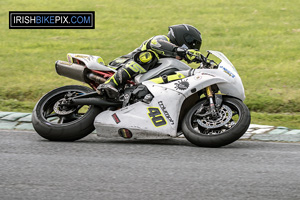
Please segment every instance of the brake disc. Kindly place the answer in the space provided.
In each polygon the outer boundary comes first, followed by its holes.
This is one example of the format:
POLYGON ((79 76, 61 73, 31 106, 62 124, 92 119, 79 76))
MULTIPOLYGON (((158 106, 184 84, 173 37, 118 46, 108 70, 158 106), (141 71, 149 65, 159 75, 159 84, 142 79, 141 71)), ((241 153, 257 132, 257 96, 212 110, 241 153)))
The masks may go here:
POLYGON ((215 129, 221 127, 225 125, 231 120, 232 116, 232 111, 229 106, 223 105, 222 106, 218 112, 218 118, 216 119, 214 119, 210 116, 206 116, 202 118, 198 119, 197 118, 197 123, 202 127, 208 129, 215 129))
POLYGON ((63 99, 61 99, 54 104, 53 108, 54 112, 60 115, 67 115, 72 113, 78 108, 76 107, 72 107, 62 106, 62 102, 63 103, 66 101, 64 97, 63 99))

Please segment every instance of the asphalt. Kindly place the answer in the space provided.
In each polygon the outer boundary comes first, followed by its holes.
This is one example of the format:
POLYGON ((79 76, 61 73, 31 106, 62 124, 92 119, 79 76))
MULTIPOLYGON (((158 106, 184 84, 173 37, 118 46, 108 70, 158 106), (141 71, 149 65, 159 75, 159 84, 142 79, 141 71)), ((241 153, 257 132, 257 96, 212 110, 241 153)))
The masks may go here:
MULTIPOLYGON (((292 129, 285 127, 278 127, 266 125, 251 124, 249 128, 245 134, 239 140, 246 140, 267 141, 290 142, 300 142, 300 129, 292 129)), ((31 121, 31 113, 11 112, 0 112, 0 129, 5 130, 34 130, 31 121)))

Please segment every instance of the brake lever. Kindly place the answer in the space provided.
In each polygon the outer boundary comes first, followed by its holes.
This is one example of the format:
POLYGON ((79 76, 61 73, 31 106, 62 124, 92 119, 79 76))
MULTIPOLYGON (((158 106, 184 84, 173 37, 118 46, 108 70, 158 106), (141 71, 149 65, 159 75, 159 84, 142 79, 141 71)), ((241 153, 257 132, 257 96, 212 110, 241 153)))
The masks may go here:
POLYGON ((202 61, 204 68, 212 69, 216 67, 217 66, 219 65, 213 60, 208 60, 208 58, 203 56, 204 55, 201 55, 203 60, 203 63, 202 61))

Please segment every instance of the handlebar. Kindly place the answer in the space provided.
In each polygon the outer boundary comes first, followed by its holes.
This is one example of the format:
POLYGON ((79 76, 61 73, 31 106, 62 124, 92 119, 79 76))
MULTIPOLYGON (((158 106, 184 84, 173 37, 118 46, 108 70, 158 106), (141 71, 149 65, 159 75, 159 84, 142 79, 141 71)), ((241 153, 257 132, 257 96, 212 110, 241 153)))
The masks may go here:
POLYGON ((202 54, 200 52, 196 54, 194 54, 186 49, 179 47, 176 50, 176 54, 181 57, 184 57, 187 62, 190 62, 201 63, 199 67, 197 68, 210 68, 212 69, 218 66, 218 65, 215 61, 207 59, 210 54, 209 52, 206 57, 202 54), (186 59, 186 55, 192 56, 194 57, 193 60, 188 60, 186 59))
POLYGON ((186 51, 186 55, 187 54, 191 56, 195 56, 195 61, 193 62, 199 63, 204 61, 205 59, 205 58, 202 54, 199 56, 195 55, 192 53, 188 51, 186 51))
POLYGON ((200 56, 196 56, 189 52, 186 53, 192 56, 195 56, 195 61, 193 62, 200 63, 202 64, 197 68, 205 68, 209 69, 214 68, 218 66, 218 64, 213 60, 208 59, 209 54, 205 57, 202 53, 200 56))

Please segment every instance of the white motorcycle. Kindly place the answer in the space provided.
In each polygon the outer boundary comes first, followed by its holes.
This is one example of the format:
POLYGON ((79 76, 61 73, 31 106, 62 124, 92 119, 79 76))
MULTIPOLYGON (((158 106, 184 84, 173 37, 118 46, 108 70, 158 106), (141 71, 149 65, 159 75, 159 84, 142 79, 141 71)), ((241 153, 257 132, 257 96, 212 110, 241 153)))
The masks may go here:
POLYGON ((232 64, 225 55, 217 51, 208 51, 207 56, 198 57, 200 65, 197 69, 193 69, 181 61, 171 58, 164 58, 160 59, 157 67, 144 74, 137 75, 132 81, 128 81, 124 88, 119 89, 120 95, 119 99, 110 99, 105 95, 99 95, 96 91, 97 86, 105 81, 117 71, 111 66, 105 66, 101 57, 82 54, 68 54, 68 62, 56 61, 56 71, 60 75, 89 84, 90 87, 75 85, 66 86, 55 89, 43 96, 36 105, 33 111, 32 120, 33 126, 39 135, 49 140, 58 141, 74 141, 85 137, 96 129, 97 135, 102 137, 131 139, 143 139, 176 138, 183 134, 187 140, 198 146, 207 147, 220 147, 231 143, 237 140, 247 131, 251 119, 249 110, 243 102, 245 98, 244 88, 240 77, 232 64), (208 59, 211 54, 221 60, 217 62, 208 59))

